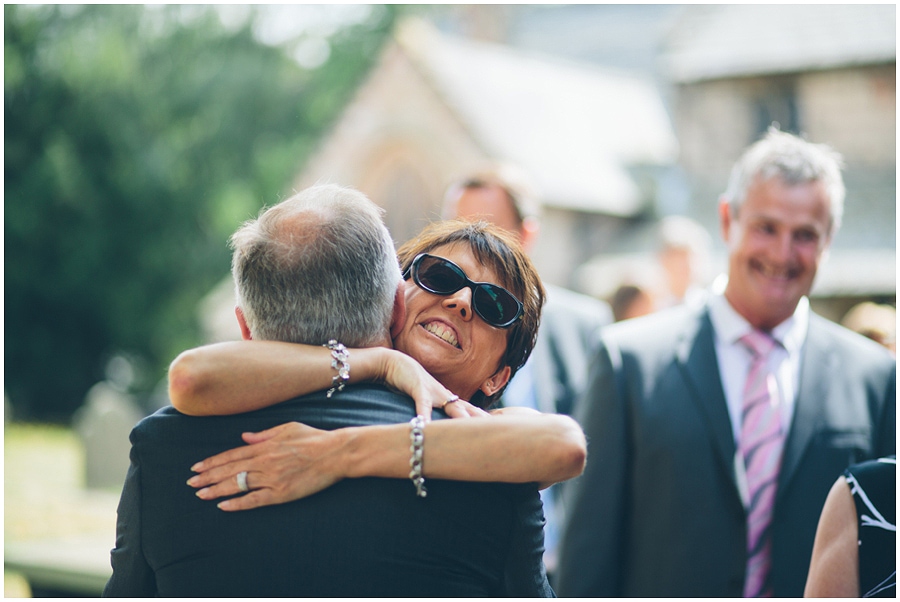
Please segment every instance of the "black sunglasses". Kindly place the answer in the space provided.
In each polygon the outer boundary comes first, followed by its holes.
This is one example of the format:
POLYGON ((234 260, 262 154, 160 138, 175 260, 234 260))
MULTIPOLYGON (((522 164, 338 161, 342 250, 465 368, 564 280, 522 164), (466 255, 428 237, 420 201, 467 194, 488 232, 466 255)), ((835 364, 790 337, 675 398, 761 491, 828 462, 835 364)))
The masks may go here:
POLYGON ((499 328, 507 328, 514 324, 523 314, 523 304, 511 293, 498 285, 470 280, 461 268, 447 259, 427 254, 419 254, 404 275, 404 279, 408 279, 411 273, 415 283, 424 290, 437 295, 448 296, 468 286, 472 291, 472 305, 474 310, 487 324, 499 328))

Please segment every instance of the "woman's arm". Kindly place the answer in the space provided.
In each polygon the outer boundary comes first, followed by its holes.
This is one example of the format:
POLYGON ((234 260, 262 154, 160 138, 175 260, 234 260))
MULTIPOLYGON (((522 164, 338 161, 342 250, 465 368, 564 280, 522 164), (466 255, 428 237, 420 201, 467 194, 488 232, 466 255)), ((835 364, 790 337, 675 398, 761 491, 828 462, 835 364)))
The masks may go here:
MULTIPOLYGON (((172 362, 169 372, 169 395, 172 405, 182 413, 194 416, 237 414, 266 407, 300 396, 330 388, 335 371, 331 364, 331 352, 326 347, 270 341, 233 341, 200 347, 183 352, 172 362)), ((382 382, 412 397, 420 414, 430 417, 432 405, 440 408, 452 393, 431 376, 417 361, 398 351, 382 347, 349 349, 350 384, 365 381, 382 382)), ((448 415, 456 418, 481 413, 473 405, 456 403, 446 408, 448 415)))
MULTIPOLYGON (((203 461, 191 468, 199 474, 189 479, 188 484, 199 489, 197 496, 209 500, 239 493, 235 476, 246 470, 251 493, 219 503, 222 510, 241 510, 291 501, 313 494, 344 478, 369 476, 407 479, 410 469, 409 424, 354 427, 325 432, 299 423, 287 423, 260 433, 244 433, 244 440, 251 445, 233 449, 203 461)), ((583 471, 586 455, 586 441, 579 425, 568 416, 523 412, 515 412, 473 420, 450 420, 432 421, 425 428, 423 471, 426 477, 454 480, 512 482, 538 482, 545 486, 575 477, 583 471)))
POLYGON ((856 509, 850 489, 844 477, 839 477, 830 490, 822 511, 815 538, 810 567, 804 593, 804 597, 859 597, 859 565, 857 534, 857 520, 856 509))

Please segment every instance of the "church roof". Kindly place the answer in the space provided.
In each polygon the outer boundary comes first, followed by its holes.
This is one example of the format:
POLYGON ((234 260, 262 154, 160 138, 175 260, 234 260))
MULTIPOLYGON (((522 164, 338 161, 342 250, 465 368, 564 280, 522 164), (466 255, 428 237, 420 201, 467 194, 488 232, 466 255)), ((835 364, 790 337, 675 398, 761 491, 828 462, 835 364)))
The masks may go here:
POLYGON ((704 80, 835 68, 867 64, 892 62, 896 60, 896 6, 892 4, 745 4, 737 5, 698 5, 687 9, 668 36, 666 62, 671 80, 683 83, 704 80))
POLYGON ((396 41, 484 150, 494 158, 514 161, 530 171, 541 188, 546 205, 629 217, 641 210, 644 201, 628 167, 672 165, 677 157, 677 142, 659 93, 651 80, 633 74, 527 53, 504 46, 449 37, 420 21, 407 21, 398 29, 396 41))

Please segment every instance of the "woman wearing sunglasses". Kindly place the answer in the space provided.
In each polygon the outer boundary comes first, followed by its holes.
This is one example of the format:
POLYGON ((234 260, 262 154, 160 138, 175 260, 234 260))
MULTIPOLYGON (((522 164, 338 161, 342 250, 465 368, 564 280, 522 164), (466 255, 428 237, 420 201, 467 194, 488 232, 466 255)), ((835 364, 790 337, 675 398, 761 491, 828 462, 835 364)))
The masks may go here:
MULTIPOLYGON (((432 404, 454 417, 484 416, 533 349, 543 301, 543 288, 531 262, 509 234, 484 222, 435 222, 397 252, 405 280, 402 301, 403 315, 396 319, 391 332, 396 350, 379 348, 351 349, 349 383, 371 380, 384 382, 415 398, 418 413, 430 417, 432 404)), ((409 471, 408 427, 360 427, 364 450, 344 451, 334 434, 295 423, 244 436, 248 443, 280 442, 265 450, 256 444, 225 452, 198 464, 191 485, 201 489, 198 496, 208 500, 239 493, 235 476, 249 467, 257 483, 248 483, 252 493, 220 503, 222 510, 240 510, 297 499, 316 492, 342 478, 364 476, 405 477, 409 471)), ((266 341, 253 341, 200 348, 179 356, 170 370, 170 395, 175 408, 192 415, 229 414, 252 410, 330 387, 335 373, 328 348, 266 341)), ((531 416, 513 448, 507 440, 504 449, 488 449, 491 419, 472 421, 467 446, 482 451, 479 461, 452 462, 456 458, 479 456, 472 450, 442 447, 443 439, 430 438, 424 476, 478 481, 537 482, 547 485, 577 476, 583 468, 584 442, 580 437, 559 454, 559 439, 537 427, 531 416)), ((520 408, 497 410, 509 414, 537 412, 520 408)))

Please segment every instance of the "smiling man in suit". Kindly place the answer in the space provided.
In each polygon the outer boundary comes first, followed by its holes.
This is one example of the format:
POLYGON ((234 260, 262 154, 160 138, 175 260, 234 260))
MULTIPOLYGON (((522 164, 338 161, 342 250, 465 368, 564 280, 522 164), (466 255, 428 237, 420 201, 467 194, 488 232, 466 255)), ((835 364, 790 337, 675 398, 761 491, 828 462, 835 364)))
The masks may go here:
POLYGON ((561 596, 712 597, 802 597, 819 513, 832 483, 850 463, 896 453, 896 362, 882 347, 811 312, 807 295, 842 218, 844 193, 839 156, 829 148, 772 129, 747 150, 735 166, 719 207, 720 226, 729 255, 727 284, 700 307, 683 306, 605 329, 578 416, 589 441, 589 460, 583 476, 575 483, 561 553, 558 591, 561 596))

